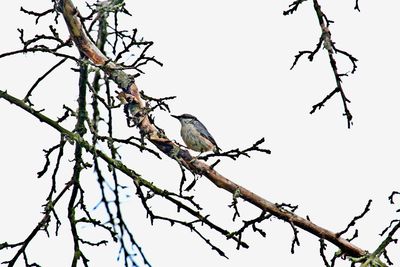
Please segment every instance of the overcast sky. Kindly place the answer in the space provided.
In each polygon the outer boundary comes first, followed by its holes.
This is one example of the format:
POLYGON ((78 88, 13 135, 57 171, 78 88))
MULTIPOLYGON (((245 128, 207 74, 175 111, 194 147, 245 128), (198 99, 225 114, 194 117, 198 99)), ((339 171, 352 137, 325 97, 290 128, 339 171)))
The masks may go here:
MULTIPOLYGON (((398 67, 400 60, 398 29, 399 1, 360 1, 361 14, 353 9, 354 1, 319 1, 328 18, 335 21, 331 26, 332 37, 338 48, 349 52, 359 60, 356 74, 343 78, 343 86, 351 103, 349 107, 354 117, 354 126, 348 130, 340 97, 334 96, 317 114, 309 115, 310 109, 336 87, 325 49, 319 52, 311 64, 304 56, 293 70, 289 70, 297 51, 314 49, 321 33, 311 0, 304 3, 294 15, 282 16, 290 1, 194 1, 171 0, 167 1, 128 1, 128 8, 134 16, 124 21, 128 28, 138 28, 140 35, 156 43, 148 53, 165 64, 162 68, 151 64, 143 69, 147 72, 137 80, 138 87, 152 97, 177 95, 170 105, 172 114, 190 113, 198 117, 207 127, 223 150, 249 146, 262 137, 266 139, 265 147, 273 150, 271 155, 254 154, 251 159, 225 160, 216 168, 220 173, 239 184, 273 202, 299 204, 298 215, 309 216, 317 224, 333 231, 343 230, 353 217, 361 213, 369 199, 373 200, 371 211, 359 224, 359 237, 353 243, 372 252, 383 239, 378 235, 396 216, 396 207, 389 205, 387 198, 393 190, 399 190, 400 113, 398 67)), ((121 176, 121 181, 129 187, 123 200, 126 213, 136 239, 153 266, 324 266, 319 254, 319 239, 301 230, 299 236, 301 244, 294 255, 289 253, 293 236, 290 225, 275 219, 260 224, 267 234, 266 239, 249 231, 243 237, 251 248, 237 251, 234 242, 228 241, 210 231, 206 232, 208 238, 225 251, 230 260, 222 258, 199 238, 184 228, 157 221, 152 227, 128 177, 121 176)), ((37 180, 36 174, 44 164, 43 150, 53 146, 60 140, 57 132, 16 107, 0 99, 1 150, 0 223, 0 242, 22 242, 38 222, 51 182, 49 175, 37 180)), ((35 80, 59 60, 48 56, 30 54, 0 60, 0 89, 22 98, 35 80)), ((63 102, 76 109, 77 77, 68 69, 76 66, 71 61, 45 80, 32 99, 37 109, 46 108, 45 114, 53 118, 61 117, 63 102)), ((47 27, 45 19, 34 27, 34 19, 19 12, 20 5, 30 10, 46 10, 50 1, 19 1, 7 1, 1 10, 2 37, 0 53, 21 48, 16 28, 24 28, 27 36, 32 36, 47 27)), ((59 203, 62 224, 60 236, 48 239, 43 231, 30 245, 28 251, 32 259, 45 266, 70 266, 73 250, 65 208, 67 198, 59 203)), ((181 173, 175 162, 166 157, 160 160, 130 151, 131 148, 121 148, 126 164, 160 187, 177 190, 181 173)), ((205 178, 200 178, 194 193, 212 219, 231 230, 238 228, 231 221, 233 210, 228 208, 232 196, 214 186, 205 178)), ((116 266, 117 246, 95 248, 83 247, 93 266, 116 266)), ((87 191, 87 201, 92 209, 100 199, 95 174, 90 170, 83 173, 82 179, 87 191)), ((155 120, 171 138, 181 142, 178 122, 167 114, 158 112, 155 120)), ((118 136, 127 138, 136 130, 126 127, 122 110, 116 116, 118 136)), ((239 207, 245 221, 258 214, 258 210, 242 203, 239 207)), ((67 162, 61 170, 59 186, 70 179, 72 163, 67 162)), ((172 214, 175 210, 161 200, 152 204, 155 210, 172 214)), ((396 266, 400 264, 399 246, 392 245, 388 250, 396 266)), ((351 69, 351 65, 343 56, 337 56, 339 69, 343 72, 351 69)), ((15 250, 0 252, 0 262, 11 258, 15 250)), ((67 39, 66 27, 60 17, 59 30, 67 39)), ((336 266, 350 266, 347 261, 336 266)), ((331 255, 337 248, 330 246, 331 255)), ((93 213, 102 215, 100 208, 93 213)), ((92 238, 101 236, 97 231, 92 238)), ((74 125, 66 123, 71 130, 74 125)), ((88 234, 88 229, 80 229, 88 234)))

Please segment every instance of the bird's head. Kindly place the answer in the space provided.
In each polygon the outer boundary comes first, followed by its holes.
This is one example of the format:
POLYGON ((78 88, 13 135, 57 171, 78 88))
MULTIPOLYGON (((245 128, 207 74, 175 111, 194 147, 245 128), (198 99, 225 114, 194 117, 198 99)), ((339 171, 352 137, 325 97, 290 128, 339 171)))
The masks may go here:
POLYGON ((198 119, 194 116, 189 114, 184 113, 186 114, 178 115, 170 115, 173 117, 177 119, 183 124, 185 124, 198 119))

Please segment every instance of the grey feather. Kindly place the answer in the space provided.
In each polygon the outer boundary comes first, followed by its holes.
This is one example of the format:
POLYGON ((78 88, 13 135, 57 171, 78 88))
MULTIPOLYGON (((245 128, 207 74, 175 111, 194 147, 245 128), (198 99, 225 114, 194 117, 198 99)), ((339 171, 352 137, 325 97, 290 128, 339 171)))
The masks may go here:
POLYGON ((211 141, 216 147, 218 151, 221 150, 218 146, 215 140, 204 125, 198 120, 196 118, 192 121, 194 125, 194 126, 198 129, 201 135, 211 141))

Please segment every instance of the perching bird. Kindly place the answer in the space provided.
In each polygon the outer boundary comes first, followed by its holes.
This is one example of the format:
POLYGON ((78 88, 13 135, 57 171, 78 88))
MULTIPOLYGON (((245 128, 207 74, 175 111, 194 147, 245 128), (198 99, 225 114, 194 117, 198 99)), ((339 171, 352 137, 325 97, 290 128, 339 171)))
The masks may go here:
POLYGON ((181 136, 187 147, 192 150, 200 152, 200 153, 212 150, 215 153, 219 153, 220 149, 212 136, 208 131, 204 125, 194 116, 189 114, 183 114, 179 116, 175 115, 170 115, 179 120, 181 124, 181 136))

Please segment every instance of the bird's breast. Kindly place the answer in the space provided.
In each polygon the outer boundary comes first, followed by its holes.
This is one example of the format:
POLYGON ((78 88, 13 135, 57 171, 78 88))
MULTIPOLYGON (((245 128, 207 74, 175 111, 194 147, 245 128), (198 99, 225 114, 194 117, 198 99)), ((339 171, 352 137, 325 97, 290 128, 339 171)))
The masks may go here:
POLYGON ((200 133, 193 125, 189 124, 184 124, 186 125, 182 125, 181 131, 181 135, 183 140, 188 148, 199 152, 203 152, 211 150, 215 147, 210 141, 200 134, 200 133))

